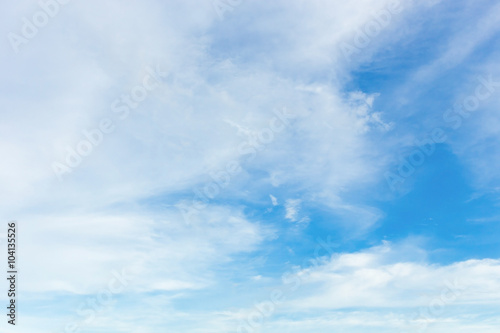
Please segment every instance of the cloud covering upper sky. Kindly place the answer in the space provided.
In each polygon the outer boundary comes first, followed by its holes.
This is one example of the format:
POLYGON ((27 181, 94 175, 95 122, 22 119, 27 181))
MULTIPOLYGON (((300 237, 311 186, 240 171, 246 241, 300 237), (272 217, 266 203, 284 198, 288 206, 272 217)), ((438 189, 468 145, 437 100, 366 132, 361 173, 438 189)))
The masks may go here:
MULTIPOLYGON (((19 322, 14 330, 2 321, 3 329, 20 332, 199 332, 430 332, 498 332, 500 296, 499 208, 500 174, 500 66, 500 6, 496 1, 408 0, 303 1, 191 0, 109 2, 43 0, 4 3, 0 28, 3 36, 0 54, 1 79, 0 178, 1 220, 19 222, 20 297, 19 322)), ((5 246, 7 228, 1 228, 0 246, 5 246)), ((2 291, 0 301, 9 301, 2 291)))

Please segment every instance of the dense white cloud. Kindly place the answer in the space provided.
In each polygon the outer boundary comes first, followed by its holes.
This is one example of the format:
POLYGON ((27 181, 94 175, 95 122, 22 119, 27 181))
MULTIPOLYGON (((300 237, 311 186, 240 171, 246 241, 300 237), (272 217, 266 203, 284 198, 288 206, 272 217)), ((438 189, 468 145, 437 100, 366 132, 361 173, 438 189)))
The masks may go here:
POLYGON ((143 291, 197 289, 210 285, 214 277, 213 266, 228 263, 234 254, 252 251, 265 240, 273 237, 273 231, 257 222, 247 221, 241 212, 231 208, 214 206, 201 211, 201 223, 187 226, 178 210, 174 208, 165 211, 160 215, 129 213, 131 214, 103 214, 67 215, 53 214, 49 216, 24 215, 19 223, 19 232, 22 233, 20 254, 23 270, 23 291, 28 292, 70 292, 78 294, 93 294, 103 287, 116 272, 130 275, 129 291, 139 290, 143 291))
MULTIPOLYGON (((271 179, 254 179, 257 183, 290 184, 300 189, 306 181, 312 185, 311 195, 328 207, 332 197, 352 184, 375 180, 383 163, 377 161, 380 155, 369 139, 370 131, 384 131, 383 115, 370 110, 374 97, 359 93, 344 96, 338 85, 310 84, 287 77, 258 62, 243 62, 231 58, 231 53, 221 56, 210 49, 211 41, 217 39, 215 27, 229 29, 235 24, 230 18, 220 22, 208 1, 192 9, 189 2, 160 4, 153 2, 123 5, 76 3, 67 4, 32 41, 22 47, 19 55, 6 55, 13 65, 6 69, 8 75, 6 84, 30 98, 3 95, 2 102, 7 108, 18 111, 7 114, 2 124, 3 136, 2 153, 10 159, 2 168, 2 200, 11 206, 11 214, 28 205, 59 206, 78 202, 80 206, 102 206, 114 202, 133 200, 164 192, 188 191, 209 180, 209 173, 224 169, 228 161, 238 161, 246 169, 265 171, 271 179), (67 164, 71 149, 76 151, 87 138, 84 133, 98 129, 103 119, 111 119, 113 132, 103 135, 102 142, 92 148, 92 152, 59 180, 53 163, 67 164), (123 112, 115 112, 117 105, 124 108, 123 94, 131 94, 148 74, 148 68, 157 66, 166 73, 161 85, 153 90, 122 120, 123 112), (275 111, 284 107, 296 116, 284 132, 275 133, 270 143, 260 144, 255 151, 247 148, 244 155, 241 147, 267 129, 275 111), (33 79, 27 83, 18 78, 27 76, 33 79)), ((297 59, 282 58, 282 54, 268 54, 273 61, 287 62, 289 66, 317 59, 321 55, 311 57, 315 52, 331 54, 334 60, 339 35, 349 36, 354 28, 371 19, 371 14, 386 4, 365 6, 342 4, 337 11, 320 11, 320 3, 311 3, 304 7, 280 3, 286 10, 283 17, 296 16, 298 11, 306 9, 299 17, 311 31, 297 34, 285 45, 297 59), (326 31, 336 32, 324 40, 326 31), (351 18, 339 20, 349 12, 351 18), (301 54, 300 48, 313 53, 301 54), (335 20, 326 13, 335 13, 335 20)), ((264 4, 244 4, 227 15, 250 15, 264 4)), ((262 18, 255 27, 267 28, 266 18, 262 18)), ((293 33, 285 29, 280 34, 293 33)))
POLYGON ((419 249, 411 248, 402 249, 385 245, 365 252, 335 255, 327 262, 311 269, 306 269, 298 273, 298 277, 305 282, 305 287, 309 286, 313 288, 306 292, 307 296, 290 305, 303 310, 320 308, 335 309, 358 307, 405 307, 428 306, 433 297, 446 301, 462 304, 472 304, 478 302, 500 302, 500 293, 494 292, 500 282, 500 261, 491 259, 465 261, 443 266, 429 264, 424 261, 400 261, 405 255, 405 251, 414 251, 419 249), (301 279, 302 274, 307 277, 301 279))
POLYGON ((295 331, 311 330, 319 332, 343 329, 352 332, 384 332, 415 331, 442 332, 449 327, 476 328, 478 332, 493 332, 498 322, 480 318, 485 307, 491 311, 500 304, 500 278, 500 261, 491 259, 471 260, 444 265, 427 263, 427 254, 411 240, 395 245, 387 243, 361 252, 334 254, 330 257, 312 258, 310 267, 299 269, 283 275, 283 283, 275 285, 274 290, 280 291, 283 299, 273 302, 273 291, 269 291, 269 296, 258 305, 227 315, 241 326, 251 330, 274 331, 278 330, 295 331))
POLYGON ((265 292, 247 308, 204 312, 198 311, 188 312, 177 309, 172 305, 172 298, 164 296, 151 296, 139 304, 123 302, 114 306, 125 318, 115 312, 103 313, 99 319, 91 322, 89 328, 115 330, 122 325, 133 332, 153 332, 162 327, 181 327, 188 332, 225 332, 252 331, 271 332, 280 331, 301 332, 305 330, 324 332, 341 329, 350 332, 394 332, 407 331, 440 333, 452 328, 460 332, 469 329, 482 333, 494 332, 499 323, 494 317, 484 317, 484 311, 494 313, 500 302, 499 284, 500 262, 492 259, 472 260, 440 265, 427 263, 426 252, 409 240, 400 244, 386 244, 355 253, 335 253, 331 257, 313 258, 310 267, 297 269, 284 274, 282 279, 266 284, 265 292), (276 295, 280 295, 277 302, 272 301, 276 295))

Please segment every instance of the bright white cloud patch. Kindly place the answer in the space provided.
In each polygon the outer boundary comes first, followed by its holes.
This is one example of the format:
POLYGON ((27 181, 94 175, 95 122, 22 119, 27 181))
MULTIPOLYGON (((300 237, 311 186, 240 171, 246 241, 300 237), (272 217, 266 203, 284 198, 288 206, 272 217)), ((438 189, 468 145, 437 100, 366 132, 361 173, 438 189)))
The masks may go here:
POLYGON ((480 260, 471 260, 445 265, 430 264, 424 260, 425 252, 409 243, 395 246, 387 244, 361 252, 334 254, 330 257, 312 258, 310 267, 296 270, 283 274, 283 281, 275 286, 261 305, 242 310, 234 315, 240 326, 250 329, 261 329, 265 332, 276 330, 299 331, 306 329, 321 332, 330 330, 342 329, 354 332, 369 331, 380 332, 418 331, 441 332, 448 324, 452 327, 482 327, 481 332, 493 332, 494 323, 480 318, 482 310, 477 305, 482 304, 492 311, 500 302, 500 293, 496 291, 500 286, 500 261, 488 259, 480 260), (256 318, 263 313, 265 318, 261 325, 256 318), (275 294, 281 294, 279 301, 274 301, 275 294), (293 314, 289 319, 283 314, 293 314))
POLYGON ((286 213, 285 218, 286 218, 293 222, 297 221, 301 200, 297 199, 290 199, 286 201, 285 209, 286 207, 286 213))

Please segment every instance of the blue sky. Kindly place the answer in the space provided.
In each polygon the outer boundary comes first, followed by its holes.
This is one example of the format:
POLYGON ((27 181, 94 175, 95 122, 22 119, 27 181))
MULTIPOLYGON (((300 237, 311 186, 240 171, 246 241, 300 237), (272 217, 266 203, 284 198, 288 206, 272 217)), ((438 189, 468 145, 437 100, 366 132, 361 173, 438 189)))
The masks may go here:
MULTIPOLYGON (((44 0, 5 4, 0 27, 2 33, 0 95, 3 107, 0 129, 2 221, 18 220, 20 271, 19 321, 15 329, 3 321, 1 332, 197 332, 346 332, 466 332, 493 333, 499 331, 500 279, 499 225, 500 107, 500 5, 494 1, 427 0, 285 1, 210 0, 109 2, 44 0)), ((0 246, 6 242, 5 230, 0 230, 0 246)))

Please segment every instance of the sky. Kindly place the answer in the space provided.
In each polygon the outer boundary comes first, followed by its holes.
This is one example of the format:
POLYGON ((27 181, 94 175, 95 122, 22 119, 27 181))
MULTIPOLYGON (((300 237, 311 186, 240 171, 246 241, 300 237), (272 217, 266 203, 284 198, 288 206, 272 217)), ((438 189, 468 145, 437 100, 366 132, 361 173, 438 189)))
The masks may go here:
MULTIPOLYGON (((77 332, 274 333, 398 333, 499 332, 500 280, 500 112, 500 3, 493 0, 308 0, 161 0, 125 1, 30 0, 4 3, 0 21, 0 99, 2 103, 0 129, 0 222, 0 247, 7 248, 7 222, 17 221, 18 286, 16 326, 8 324, 4 313, 0 332, 59 333, 77 332)), ((3 281, 0 302, 8 306, 7 281, 3 281)), ((7 266, 7 251, 1 251, 2 268, 7 266)))

